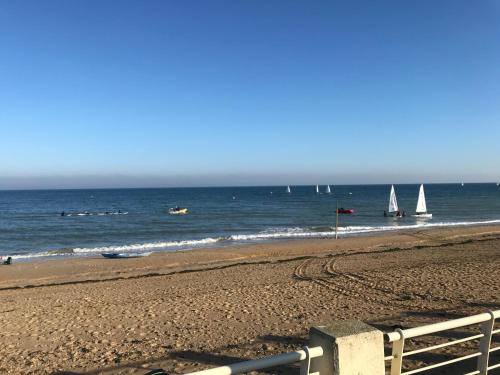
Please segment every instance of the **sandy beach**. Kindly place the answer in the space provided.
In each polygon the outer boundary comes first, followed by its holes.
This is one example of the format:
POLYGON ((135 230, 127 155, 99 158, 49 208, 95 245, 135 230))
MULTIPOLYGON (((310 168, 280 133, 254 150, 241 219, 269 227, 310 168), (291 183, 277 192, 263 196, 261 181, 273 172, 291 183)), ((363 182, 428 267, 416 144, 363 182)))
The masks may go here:
POLYGON ((160 375, 188 375, 196 372, 229 375, 256 368, 250 375, 414 375, 500 375, 500 105, 500 12, 500 1, 237 1, 124 1, 4 0, 0 2, 0 323, 0 375, 160 375))
MULTIPOLYGON (((150 368, 161 367, 171 373, 179 374, 245 359, 274 354, 301 347, 306 343, 309 327, 337 319, 360 319, 388 332, 395 326, 410 327, 500 308, 500 225, 411 231, 341 239, 299 240, 170 253, 159 253, 140 259, 112 260, 96 257, 14 264, 0 267, 0 373, 67 374, 143 374, 150 368)), ((454 355, 454 349, 404 362, 406 367, 454 355)), ((287 366, 266 373, 298 373, 297 368, 287 366)), ((416 344, 431 342, 439 337, 421 338, 416 344)), ((457 369, 451 367, 438 373, 454 374, 457 369)), ((471 344, 459 347, 465 351, 471 344)))

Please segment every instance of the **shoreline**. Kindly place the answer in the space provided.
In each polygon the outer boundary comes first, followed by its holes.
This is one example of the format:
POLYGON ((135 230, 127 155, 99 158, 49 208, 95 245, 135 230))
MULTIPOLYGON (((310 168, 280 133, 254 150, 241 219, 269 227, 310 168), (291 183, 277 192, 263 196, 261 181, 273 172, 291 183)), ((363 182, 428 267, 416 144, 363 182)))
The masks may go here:
MULTIPOLYGON (((209 237, 200 239, 163 241, 144 243, 133 243, 122 245, 109 245, 93 247, 81 247, 65 249, 44 250, 35 253, 17 254, 6 254, 2 257, 12 256, 15 262, 27 263, 74 259, 91 258, 104 252, 117 252, 164 253, 173 253, 183 251, 195 251, 244 246, 258 244, 269 244, 292 241, 322 240, 335 239, 335 229, 329 231, 313 231, 301 233, 271 233, 237 234, 226 237, 209 237), (167 247, 173 247, 169 251, 167 247)), ((469 228, 500 225, 500 220, 493 219, 474 222, 446 222, 430 223, 426 221, 420 224, 412 224, 392 226, 367 227, 363 226, 349 226, 339 227, 338 237, 343 239, 401 233, 408 231, 461 228, 469 228)))
POLYGON ((472 226, 458 226, 439 228, 419 228, 385 232, 373 232, 360 235, 337 238, 302 238, 255 242, 247 244, 233 244, 185 250, 154 252, 146 257, 123 259, 105 259, 99 254, 87 256, 20 262, 7 266, 2 266, 0 276, 0 291, 45 286, 95 282, 163 276, 186 272, 196 272, 245 264, 270 263, 276 261, 287 261, 330 253, 344 254, 361 252, 369 253, 375 250, 390 251, 393 247, 399 249, 409 249, 422 246, 432 247, 460 243, 459 239, 465 237, 469 240, 476 240, 486 236, 500 236, 500 225, 476 225, 472 226))

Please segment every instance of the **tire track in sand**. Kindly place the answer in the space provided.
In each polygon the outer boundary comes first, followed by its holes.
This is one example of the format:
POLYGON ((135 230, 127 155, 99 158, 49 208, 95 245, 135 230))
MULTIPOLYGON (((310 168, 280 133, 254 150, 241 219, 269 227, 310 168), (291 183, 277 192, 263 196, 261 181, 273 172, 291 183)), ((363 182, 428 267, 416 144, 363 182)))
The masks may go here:
MULTIPOLYGON (((335 266, 341 256, 331 256, 327 257, 317 257, 309 258, 301 262, 294 270, 293 277, 299 280, 312 282, 322 287, 327 288, 344 296, 354 298, 358 300, 362 299, 367 302, 382 305, 386 305, 388 296, 391 296, 391 304, 396 305, 402 308, 411 308, 417 303, 424 301, 430 301, 450 303, 456 303, 456 301, 438 296, 426 295, 414 292, 402 293, 394 289, 380 286, 375 279, 366 275, 362 276, 352 273, 338 271, 335 266), (320 272, 315 274, 312 266, 318 266, 320 262, 320 272)), ((390 281, 385 277, 383 281, 390 281)))

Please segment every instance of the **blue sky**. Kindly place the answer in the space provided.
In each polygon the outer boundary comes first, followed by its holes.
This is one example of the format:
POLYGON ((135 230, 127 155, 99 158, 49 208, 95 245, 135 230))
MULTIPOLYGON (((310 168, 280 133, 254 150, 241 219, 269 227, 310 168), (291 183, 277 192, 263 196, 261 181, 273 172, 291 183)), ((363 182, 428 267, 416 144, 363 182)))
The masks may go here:
POLYGON ((496 1, 278 1, 274 0, 182 1, 31 1, 3 0, 0 5, 0 188, 116 186, 144 186, 351 183, 470 181, 495 181, 500 179, 500 2, 496 1))

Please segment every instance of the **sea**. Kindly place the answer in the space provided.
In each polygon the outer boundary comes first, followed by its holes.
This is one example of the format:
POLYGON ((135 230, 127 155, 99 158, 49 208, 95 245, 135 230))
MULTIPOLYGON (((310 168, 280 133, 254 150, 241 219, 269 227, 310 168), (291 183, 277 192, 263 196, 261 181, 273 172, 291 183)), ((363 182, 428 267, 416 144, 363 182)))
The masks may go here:
POLYGON ((432 219, 413 218, 420 185, 395 185, 400 210, 404 210, 408 216, 399 219, 383 217, 383 213, 388 207, 390 185, 331 185, 331 194, 325 193, 326 186, 321 184, 319 195, 314 186, 291 186, 291 193, 286 193, 286 186, 193 188, 109 189, 0 191, 0 256, 12 256, 14 260, 23 261, 92 256, 105 252, 166 252, 269 241, 335 237, 336 207, 354 209, 353 215, 339 215, 338 232, 339 237, 364 235, 370 233, 425 228, 500 224, 500 187, 495 183, 467 184, 426 184, 425 189, 428 211, 433 214, 432 219), (188 207, 188 215, 169 215, 168 209, 176 206, 188 207))

